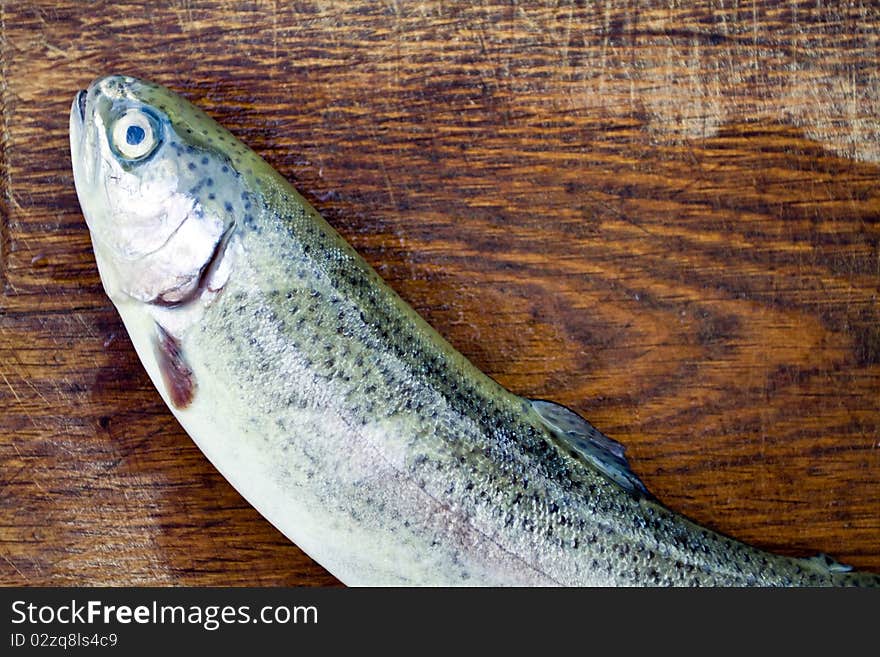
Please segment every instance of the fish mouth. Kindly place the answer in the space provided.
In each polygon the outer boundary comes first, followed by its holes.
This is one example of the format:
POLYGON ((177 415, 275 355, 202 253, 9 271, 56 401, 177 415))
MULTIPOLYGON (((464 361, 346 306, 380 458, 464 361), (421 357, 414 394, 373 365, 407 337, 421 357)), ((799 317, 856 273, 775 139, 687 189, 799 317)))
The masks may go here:
POLYGON ((85 137, 86 125, 86 109, 88 97, 88 89, 78 91, 71 105, 69 125, 69 135, 72 155, 74 160, 74 171, 76 168, 76 164, 81 152, 82 141, 85 137))
POLYGON ((85 117, 87 94, 87 90, 81 90, 76 95, 71 105, 70 116, 70 134, 72 141, 74 137, 78 138, 83 129, 85 122, 85 117))
POLYGON ((86 177, 85 166, 81 159, 84 148, 85 131, 84 104, 85 93, 81 90, 74 99, 70 109, 69 126, 69 143, 72 169, 77 195, 80 202, 80 207, 85 208, 83 195, 86 177))
POLYGON ((80 90, 77 94, 75 99, 74 106, 78 109, 80 121, 84 121, 85 119, 87 96, 88 94, 87 90, 80 90))

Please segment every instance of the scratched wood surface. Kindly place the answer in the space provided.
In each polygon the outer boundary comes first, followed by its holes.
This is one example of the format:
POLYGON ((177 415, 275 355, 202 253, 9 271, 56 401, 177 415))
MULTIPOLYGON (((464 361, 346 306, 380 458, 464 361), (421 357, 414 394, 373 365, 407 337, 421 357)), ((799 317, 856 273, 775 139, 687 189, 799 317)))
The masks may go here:
POLYGON ((70 173, 66 123, 72 95, 98 75, 119 71, 163 82, 201 105, 288 177, 410 303, 482 369, 518 393, 565 402, 627 446, 634 469, 666 504, 731 535, 786 554, 829 553, 857 566, 880 571, 880 494, 880 14, 870 3, 772 3, 566 2, 234 2, 0 2, 0 220, 0 584, 177 584, 328 585, 336 581, 261 518, 210 466, 167 411, 142 370, 115 311, 101 289, 70 173))

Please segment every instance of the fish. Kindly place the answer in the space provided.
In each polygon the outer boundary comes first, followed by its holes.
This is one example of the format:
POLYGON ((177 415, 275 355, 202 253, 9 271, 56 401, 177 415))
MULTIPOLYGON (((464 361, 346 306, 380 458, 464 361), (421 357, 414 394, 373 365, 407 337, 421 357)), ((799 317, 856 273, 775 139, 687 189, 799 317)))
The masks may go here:
POLYGON ((173 415, 220 473, 276 528, 345 584, 355 586, 878 586, 879 575, 857 572, 825 555, 797 559, 770 553, 711 530, 662 505, 631 468, 623 447, 575 412, 554 402, 518 396, 479 370, 412 309, 277 171, 200 109, 166 87, 132 77, 109 74, 75 95, 70 112, 70 148, 75 185, 104 289, 118 311, 143 366, 173 415))

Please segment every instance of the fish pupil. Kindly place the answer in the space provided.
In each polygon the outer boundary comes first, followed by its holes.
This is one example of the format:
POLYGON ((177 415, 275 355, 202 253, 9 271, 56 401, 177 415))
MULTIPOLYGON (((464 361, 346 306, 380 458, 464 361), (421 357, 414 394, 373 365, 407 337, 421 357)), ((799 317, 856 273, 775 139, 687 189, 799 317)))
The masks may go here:
POLYGON ((145 136, 145 132, 142 127, 135 125, 130 125, 126 131, 126 141, 128 145, 134 146, 140 144, 143 140, 145 136))

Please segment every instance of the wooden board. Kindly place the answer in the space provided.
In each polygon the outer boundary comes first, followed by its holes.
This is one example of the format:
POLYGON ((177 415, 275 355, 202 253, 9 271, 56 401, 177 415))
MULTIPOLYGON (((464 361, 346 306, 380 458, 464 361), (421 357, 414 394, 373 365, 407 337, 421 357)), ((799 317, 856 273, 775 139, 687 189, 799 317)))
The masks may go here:
POLYGON ((202 457, 154 392, 100 283, 72 183, 67 142, 68 109, 76 91, 104 73, 125 72, 169 85, 205 108, 289 178, 409 302, 479 367, 518 393, 565 402, 626 446, 635 469, 655 494, 672 508, 739 538, 788 554, 830 553, 858 567, 880 571, 880 54, 880 15, 866 4, 837 9, 818 2, 752 3, 580 2, 127 2, 0 2, 0 181, 2 185, 0 338, 0 584, 136 584, 329 585, 335 581, 252 510, 202 457))

